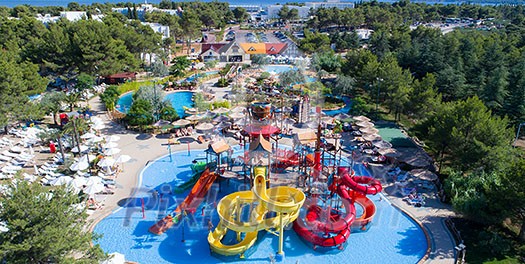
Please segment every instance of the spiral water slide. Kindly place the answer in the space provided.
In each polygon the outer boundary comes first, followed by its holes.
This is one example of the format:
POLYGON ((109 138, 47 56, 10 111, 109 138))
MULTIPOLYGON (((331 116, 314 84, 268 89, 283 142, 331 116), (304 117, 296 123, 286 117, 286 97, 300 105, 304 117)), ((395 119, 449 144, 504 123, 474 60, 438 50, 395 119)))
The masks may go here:
POLYGON ((347 168, 339 168, 339 176, 341 176, 342 182, 337 188, 337 193, 342 199, 343 205, 345 209, 344 214, 337 210, 331 208, 324 210, 318 205, 315 199, 307 200, 307 206, 306 217, 295 222, 294 229, 301 237, 316 246, 328 247, 341 246, 349 238, 352 226, 357 226, 362 228, 368 224, 375 214, 375 206, 371 200, 366 197, 366 194, 376 194, 382 190, 380 182, 372 178, 364 176, 351 176, 347 168), (360 217, 356 219, 356 210, 353 202, 360 204, 364 208, 364 212, 360 217))
MULTIPOLYGON (((219 254, 228 256, 241 255, 252 246, 256 241, 258 232, 262 230, 273 228, 281 230, 280 235, 282 237, 282 228, 296 219, 305 199, 304 193, 296 188, 280 186, 268 189, 266 187, 266 167, 254 167, 254 188, 250 191, 243 191, 230 194, 221 199, 217 206, 220 221, 216 229, 208 234, 208 241, 212 251, 219 254), (238 243, 231 245, 226 245, 222 241, 228 230, 236 231, 238 243), (247 206, 249 214, 245 218, 243 214, 247 206), (276 214, 268 214, 273 211, 276 214)), ((282 242, 280 242, 280 249, 282 249, 282 242)))

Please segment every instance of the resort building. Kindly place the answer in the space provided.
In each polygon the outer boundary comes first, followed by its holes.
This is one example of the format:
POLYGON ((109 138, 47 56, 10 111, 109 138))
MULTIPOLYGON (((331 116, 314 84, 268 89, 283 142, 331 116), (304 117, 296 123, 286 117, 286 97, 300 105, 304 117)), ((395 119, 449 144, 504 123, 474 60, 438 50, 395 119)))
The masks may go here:
MULTIPOLYGON (((176 15, 180 16, 181 15, 183 11, 180 7, 177 9, 162 9, 155 7, 151 4, 141 4, 140 6, 136 7, 137 15, 140 20, 143 20, 144 16, 144 14, 154 12, 162 12, 167 13, 171 15, 176 15)), ((132 8, 125 7, 121 8, 112 8, 112 11, 115 12, 120 13, 126 16, 127 16, 129 11, 134 9, 132 8)))
POLYGON ((242 43, 238 44, 233 41, 229 43, 212 43, 202 44, 199 58, 203 61, 217 60, 221 62, 240 62, 251 59, 250 56, 255 54, 278 55, 282 55, 288 46, 286 43, 242 43))
MULTIPOLYGON (((286 5, 291 9, 298 9, 298 14, 300 18, 308 18, 309 14, 310 14, 310 10, 314 10, 320 8, 336 8, 341 9, 350 8, 354 8, 355 6, 353 2, 342 2, 338 0, 328 0, 325 2, 304 2, 304 6, 286 5)), ((267 18, 272 19, 279 18, 278 14, 281 9, 284 5, 269 5, 267 8, 267 18)))
POLYGON ((170 36, 170 30, 169 26, 165 26, 161 24, 158 23, 142 22, 143 25, 146 25, 152 28, 154 32, 159 33, 161 34, 163 39, 169 38, 170 36))
MULTIPOLYGON (((36 19, 46 25, 51 24, 49 23, 54 23, 63 18, 73 22, 76 21, 83 19, 87 19, 87 12, 81 11, 63 11, 65 12, 60 12, 60 16, 52 16, 49 14, 42 15, 38 13, 36 19)), ((99 21, 102 21, 103 16, 105 15, 99 14, 101 15, 91 15, 91 19, 99 21)))

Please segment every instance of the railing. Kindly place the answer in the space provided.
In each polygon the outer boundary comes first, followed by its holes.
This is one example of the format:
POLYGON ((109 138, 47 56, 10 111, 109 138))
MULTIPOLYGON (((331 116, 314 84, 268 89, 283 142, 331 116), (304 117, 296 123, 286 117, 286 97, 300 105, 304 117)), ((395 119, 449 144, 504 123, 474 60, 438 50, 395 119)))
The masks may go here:
POLYGON ((454 239, 455 245, 455 249, 457 252, 457 254, 455 254, 455 263, 461 264, 466 263, 465 261, 466 251, 466 247, 462 238, 460 232, 456 227, 454 223, 451 219, 452 218, 448 218, 444 220, 447 227, 451 233, 454 239))

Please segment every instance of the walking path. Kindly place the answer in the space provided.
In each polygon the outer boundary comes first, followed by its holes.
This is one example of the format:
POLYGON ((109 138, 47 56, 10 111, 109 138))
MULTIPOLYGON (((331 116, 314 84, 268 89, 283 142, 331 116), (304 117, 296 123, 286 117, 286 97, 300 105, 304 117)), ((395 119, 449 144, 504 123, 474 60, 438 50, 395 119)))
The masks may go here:
MULTIPOLYGON (((122 153, 132 157, 131 161, 124 164, 123 169, 116 180, 117 184, 115 194, 104 197, 104 207, 94 212, 89 218, 91 229, 99 221, 119 207, 118 202, 132 196, 138 183, 138 177, 143 168, 151 161, 169 153, 165 145, 168 139, 164 137, 125 130, 122 126, 109 119, 103 105, 97 96, 89 101, 90 106, 94 114, 102 118, 107 128, 101 132, 108 135, 117 135, 121 137, 118 143, 122 153)), ((455 263, 454 243, 452 237, 444 223, 445 219, 454 214, 449 206, 441 203, 435 193, 427 194, 426 205, 418 208, 407 204, 398 194, 398 189, 391 183, 386 185, 384 193, 392 203, 420 223, 430 238, 430 257, 423 263, 455 263)), ((179 151, 186 150, 188 146, 192 149, 205 149, 208 144, 200 144, 194 141, 188 144, 172 145, 172 151, 179 151)), ((383 165, 369 166, 376 177, 383 177, 390 167, 383 165)), ((235 140, 229 138, 230 143, 235 144, 235 140)), ((383 183, 387 183, 388 179, 384 179, 383 183)))

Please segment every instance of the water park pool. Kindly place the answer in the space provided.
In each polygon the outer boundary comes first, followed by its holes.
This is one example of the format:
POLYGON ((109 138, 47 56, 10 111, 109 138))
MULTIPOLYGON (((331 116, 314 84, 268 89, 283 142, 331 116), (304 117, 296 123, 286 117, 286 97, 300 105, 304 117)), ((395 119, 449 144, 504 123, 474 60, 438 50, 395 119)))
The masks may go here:
POLYGON ((346 96, 342 98, 344 103, 345 103, 345 106, 341 108, 332 110, 323 110, 323 114, 324 113, 329 116, 334 116, 338 114, 343 113, 348 114, 348 113, 350 110, 352 105, 352 101, 350 97, 346 97, 346 96))
MULTIPOLYGON (((133 197, 121 201, 120 207, 97 224, 94 229, 95 233, 104 235, 97 242, 105 252, 119 252, 125 254, 126 260, 141 263, 221 263, 227 262, 244 263, 269 263, 277 250, 278 237, 263 231, 259 233, 257 241, 253 247, 247 251, 243 259, 211 255, 208 242, 208 221, 212 221, 214 228, 218 223, 218 216, 214 206, 224 195, 248 188, 240 182, 220 182, 220 191, 217 183, 212 187, 203 203, 189 219, 189 222, 173 227, 160 236, 148 233, 148 229, 167 213, 173 211, 178 203, 188 195, 189 190, 177 195, 166 195, 160 203, 152 203, 152 189, 163 191, 167 185, 178 185, 187 181, 191 176, 190 165, 194 159, 206 157, 202 149, 172 153, 149 163, 139 175, 139 184, 133 197), (140 208, 144 205, 144 211, 140 208)), ((352 233, 344 250, 333 249, 329 251, 314 250, 299 237, 292 228, 285 231, 284 240, 285 263, 416 263, 425 255, 427 243, 424 233, 416 223, 389 203, 383 196, 369 196, 377 206, 377 214, 369 231, 352 233)), ((358 173, 369 173, 360 163, 358 173)), ((237 145, 233 157, 243 152, 237 145)))
POLYGON ((280 73, 296 69, 294 66, 290 65, 265 65, 263 69, 264 69, 264 71, 275 74, 280 74, 280 73))
MULTIPOLYGON (((167 93, 164 99, 170 101, 172 105, 175 109, 180 117, 184 117, 185 115, 184 110, 184 106, 189 108, 193 107, 193 102, 192 100, 193 92, 174 92, 172 93, 167 93)), ((116 108, 119 111, 123 113, 127 113, 132 105, 133 97, 133 93, 130 92, 123 95, 119 98, 116 108)))
POLYGON ((194 74, 184 80, 186 82, 192 82, 198 78, 208 76, 213 74, 217 74, 220 72, 218 71, 210 71, 206 72, 197 74, 194 74))

